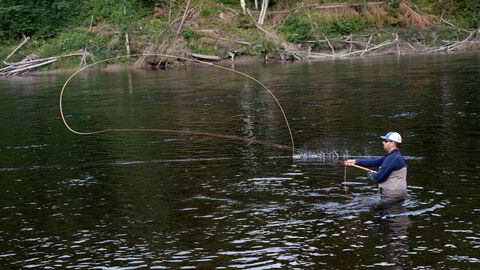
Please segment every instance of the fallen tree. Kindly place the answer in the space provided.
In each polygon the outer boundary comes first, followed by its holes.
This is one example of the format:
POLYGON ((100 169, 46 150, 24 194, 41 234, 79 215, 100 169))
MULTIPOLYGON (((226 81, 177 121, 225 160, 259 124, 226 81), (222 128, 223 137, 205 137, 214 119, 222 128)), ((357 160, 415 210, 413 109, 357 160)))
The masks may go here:
POLYGON ((222 58, 218 56, 214 55, 207 55, 203 54, 189 53, 188 55, 192 57, 193 58, 200 60, 209 61, 218 61, 222 60, 222 58))
POLYGON ((23 41, 3 60, 3 64, 7 66, 0 69, 0 76, 6 76, 19 75, 30 71, 38 68, 44 66, 51 64, 63 58, 75 56, 82 56, 82 63, 85 62, 85 58, 93 56, 85 49, 78 52, 65 54, 57 56, 50 57, 44 58, 39 58, 35 55, 30 55, 26 57, 22 60, 18 62, 6 62, 12 56, 31 38, 25 37, 23 41))
POLYGON ((29 59, 23 60, 19 62, 14 63, 10 63, 5 67, 0 69, 0 76, 4 76, 19 75, 31 71, 40 67, 54 63, 62 58, 76 56, 85 56, 83 55, 91 56, 91 54, 87 52, 82 51, 80 52, 72 53, 63 55, 45 58, 35 59, 29 59))
POLYGON ((354 57, 370 55, 393 54, 399 55, 412 53, 419 54, 442 53, 449 53, 471 49, 480 48, 480 29, 467 31, 465 39, 459 40, 442 40, 443 45, 437 46, 427 46, 421 43, 417 43, 413 44, 399 37, 398 33, 390 33, 392 38, 387 39, 377 44, 371 42, 373 36, 379 33, 374 33, 370 35, 355 36, 351 35, 333 39, 329 39, 310 41, 306 43, 312 43, 319 44, 323 43, 328 44, 328 47, 343 47, 343 50, 328 50, 317 52, 313 52, 309 49, 302 51, 291 51, 305 59, 338 58, 354 57))

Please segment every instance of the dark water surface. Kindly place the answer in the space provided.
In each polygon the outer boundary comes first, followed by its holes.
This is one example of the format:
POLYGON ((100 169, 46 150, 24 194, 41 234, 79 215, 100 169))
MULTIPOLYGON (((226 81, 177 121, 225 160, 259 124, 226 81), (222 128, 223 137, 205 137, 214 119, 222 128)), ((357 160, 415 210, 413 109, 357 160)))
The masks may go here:
MULTIPOLYGON (((480 262, 480 54, 460 54, 448 56, 389 57, 325 62, 240 66, 235 67, 270 86, 284 107, 298 148, 311 151, 312 155, 301 155, 293 159, 289 151, 259 144, 211 137, 168 134, 157 132, 112 132, 83 137, 69 132, 61 121, 58 105, 59 93, 68 75, 44 75, 3 78, 0 82, 0 269, 161 269, 165 268, 234 269, 343 269, 364 268, 387 269, 479 269, 480 262), (380 135, 391 130, 401 132, 405 142, 400 149, 408 158, 409 200, 400 208, 380 212, 369 209, 370 202, 376 198, 376 189, 361 170, 336 165, 332 160, 352 156, 383 156, 380 135)), ((281 113, 273 99, 255 82, 237 74, 209 67, 155 72, 85 72, 74 78, 65 91, 64 109, 67 121, 77 131, 92 131, 108 128, 136 128, 189 130, 240 136, 290 146, 290 137, 281 113)))

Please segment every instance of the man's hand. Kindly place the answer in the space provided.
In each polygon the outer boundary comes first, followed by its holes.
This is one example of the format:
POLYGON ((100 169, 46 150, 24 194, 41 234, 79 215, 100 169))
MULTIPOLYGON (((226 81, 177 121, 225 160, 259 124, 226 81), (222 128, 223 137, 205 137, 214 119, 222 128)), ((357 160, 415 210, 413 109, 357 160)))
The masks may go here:
POLYGON ((375 172, 373 171, 369 171, 368 174, 368 178, 372 180, 374 180, 373 175, 374 177, 375 172))
POLYGON ((345 163, 343 164, 347 166, 351 166, 355 165, 356 161, 355 159, 350 159, 352 160, 346 160, 342 163, 345 163))

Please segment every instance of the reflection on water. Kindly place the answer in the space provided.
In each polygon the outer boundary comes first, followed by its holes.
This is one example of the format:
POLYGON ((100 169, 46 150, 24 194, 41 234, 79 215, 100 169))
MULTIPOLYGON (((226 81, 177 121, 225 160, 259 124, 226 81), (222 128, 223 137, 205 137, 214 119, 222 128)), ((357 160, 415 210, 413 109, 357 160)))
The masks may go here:
MULTIPOLYGON (((0 265, 2 269, 141 269, 216 268, 265 269, 341 269, 364 268, 421 269, 476 269, 480 259, 478 164, 480 125, 478 116, 480 61, 478 53, 450 56, 380 58, 267 66, 236 67, 271 86, 284 106, 291 123, 296 143, 302 152, 292 158, 289 151, 251 143, 216 138, 155 133, 108 133, 91 136, 80 136, 69 133, 61 123, 57 105, 59 91, 67 76, 62 75, 9 78, 0 82, 0 119, 6 128, 0 129, 0 219, 0 265), (409 165, 409 199, 397 207, 373 211, 371 206, 378 198, 377 189, 362 171, 337 165, 336 159, 379 156, 383 154, 379 136, 387 130, 398 130, 407 141, 401 146, 409 165)), ((269 95, 244 78, 209 67, 156 72, 85 73, 73 81, 65 100, 66 117, 75 128, 86 132, 106 128, 146 128, 203 131, 251 138, 289 146, 289 137, 281 114, 269 95)))
MULTIPOLYGON (((398 216, 385 220, 381 220, 381 225, 384 232, 387 243, 385 247, 377 247, 380 249, 386 249, 386 255, 385 259, 388 261, 375 264, 375 265, 388 266, 393 269, 409 269, 412 267, 410 261, 406 258, 408 254, 409 247, 408 243, 409 239, 409 235, 407 230, 411 223, 409 216, 398 216)), ((399 212, 403 211, 399 208, 399 212)))

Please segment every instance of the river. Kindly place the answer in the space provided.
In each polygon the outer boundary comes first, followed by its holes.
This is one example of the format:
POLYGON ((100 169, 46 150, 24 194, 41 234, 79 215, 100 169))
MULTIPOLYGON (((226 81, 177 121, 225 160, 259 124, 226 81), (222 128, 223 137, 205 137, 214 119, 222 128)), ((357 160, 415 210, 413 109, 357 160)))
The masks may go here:
POLYGON ((235 70, 246 73, 267 86, 278 99, 288 120, 297 153, 292 158, 292 142, 287 124, 278 105, 268 91, 255 81, 239 74, 214 67, 193 67, 159 71, 84 71, 73 78, 66 87, 62 102, 65 119, 72 129, 83 133, 107 129, 129 129, 82 136, 70 132, 62 121, 59 108, 60 91, 70 74, 25 75, 0 79, 0 180, 0 269, 319 269, 379 268, 384 269, 479 269, 480 262, 480 53, 464 53, 452 55, 381 57, 281 64, 236 66, 235 70), (383 156, 381 135, 388 131, 397 131, 404 137, 401 149, 408 162, 409 199, 400 207, 382 211, 372 210, 369 205, 377 195, 376 187, 362 170, 340 166, 334 162, 345 158, 383 156), (221 134, 218 138, 189 132, 221 134), (161 130, 179 130, 184 133, 166 133, 161 130))

